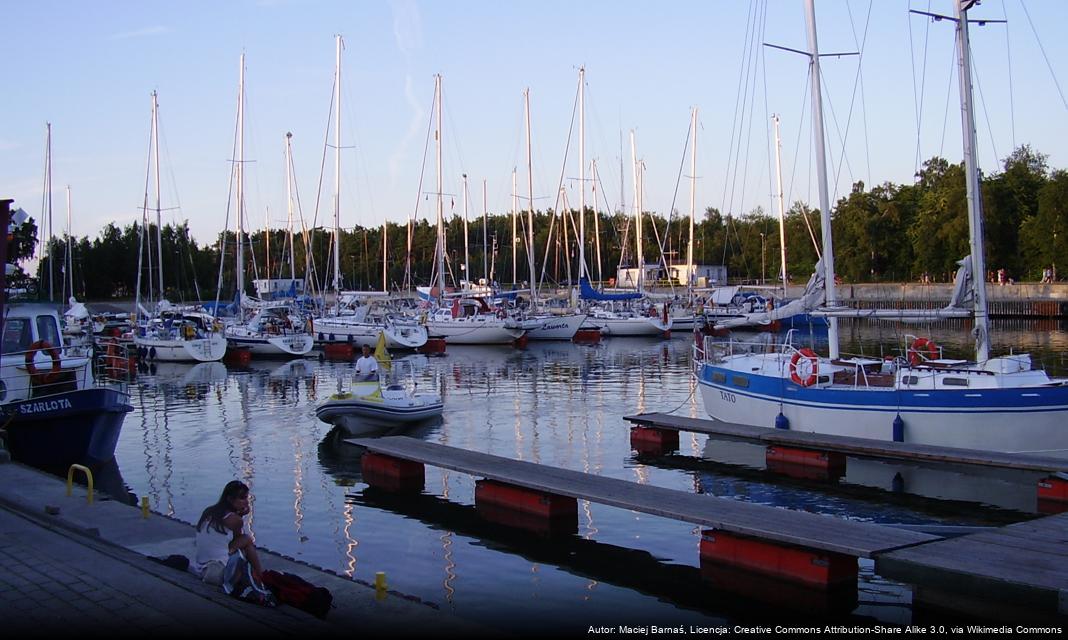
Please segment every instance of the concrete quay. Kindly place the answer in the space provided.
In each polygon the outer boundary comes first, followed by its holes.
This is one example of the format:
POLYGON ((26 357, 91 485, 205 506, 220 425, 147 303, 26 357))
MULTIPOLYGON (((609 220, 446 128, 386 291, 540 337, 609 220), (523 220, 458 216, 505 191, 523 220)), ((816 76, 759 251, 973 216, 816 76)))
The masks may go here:
POLYGON ((469 623, 430 605, 391 591, 379 597, 374 587, 261 550, 264 568, 296 574, 332 592, 334 607, 323 621, 290 605, 268 608, 234 599, 188 573, 168 567, 149 559, 173 554, 192 555, 194 527, 151 512, 146 520, 138 508, 114 501, 97 492, 91 505, 87 500, 87 488, 76 485, 68 498, 63 479, 16 463, 0 464, 0 617, 4 634, 39 636, 94 634, 194 637, 198 634, 269 637, 307 635, 326 637, 368 632, 399 637, 435 635, 480 637, 501 633, 469 623))

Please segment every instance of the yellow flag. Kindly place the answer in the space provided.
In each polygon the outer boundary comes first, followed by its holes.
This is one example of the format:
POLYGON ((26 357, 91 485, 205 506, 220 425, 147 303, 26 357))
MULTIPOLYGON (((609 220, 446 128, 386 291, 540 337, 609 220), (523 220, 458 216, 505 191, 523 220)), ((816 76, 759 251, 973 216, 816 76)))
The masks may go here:
POLYGON ((380 332, 379 335, 374 352, 374 356, 380 366, 387 370, 390 370, 391 358, 386 346, 386 338, 384 332, 380 332))

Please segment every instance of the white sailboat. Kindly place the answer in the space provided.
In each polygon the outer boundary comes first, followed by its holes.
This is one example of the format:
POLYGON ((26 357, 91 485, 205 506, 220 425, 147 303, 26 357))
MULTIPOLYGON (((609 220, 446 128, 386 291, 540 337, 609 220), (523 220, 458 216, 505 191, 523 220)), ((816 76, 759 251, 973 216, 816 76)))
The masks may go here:
POLYGON ((300 357, 310 352, 314 344, 308 325, 288 302, 266 302, 254 300, 245 294, 244 270, 243 223, 245 209, 243 188, 244 178, 244 54, 241 55, 237 126, 237 159, 235 164, 236 206, 237 229, 236 238, 236 261, 235 272, 241 320, 225 327, 225 336, 230 348, 249 351, 253 355, 272 357, 300 357))
MULTIPOLYGON (((152 97, 151 163, 154 168, 156 227, 156 240, 158 263, 158 285, 159 299, 152 314, 148 312, 141 306, 141 264, 144 253, 139 253, 139 264, 136 307, 138 320, 134 333, 134 341, 140 357, 145 360, 167 362, 211 362, 221 360, 225 354, 227 344, 220 325, 208 314, 201 309, 175 306, 163 298, 163 286, 158 128, 158 108, 157 95, 154 90, 152 97)), ((146 190, 143 209, 141 247, 148 250, 150 262, 152 241, 148 233, 148 191, 146 190)), ((151 288, 151 278, 147 281, 151 288)))
POLYGON ((430 292, 438 301, 439 306, 427 315, 424 324, 429 338, 443 338, 447 344, 510 344, 524 335, 526 329, 520 321, 508 316, 503 310, 491 310, 483 298, 454 299, 451 306, 444 306, 445 278, 445 258, 442 182, 441 147, 442 142, 441 89, 442 78, 439 74, 435 79, 437 182, 437 221, 438 229, 436 255, 436 292, 430 292))
POLYGON ((1032 369, 1028 354, 991 357, 989 350, 983 251, 983 219, 976 159, 966 3, 957 3, 956 17, 938 16, 956 22, 971 254, 958 273, 956 303, 940 315, 959 315, 966 300, 974 320, 976 359, 971 361, 943 358, 927 339, 916 339, 905 358, 887 360, 858 357, 842 358, 838 346, 830 208, 827 191, 819 65, 813 0, 807 0, 813 111, 823 236, 823 257, 806 291, 806 297, 823 291, 829 323, 830 352, 828 358, 791 344, 789 336, 780 349, 769 352, 766 342, 758 349, 740 349, 730 343, 721 354, 707 341, 696 354, 695 369, 706 411, 714 418, 727 422, 922 444, 1011 452, 1029 452, 1068 457, 1068 380, 1051 378, 1044 371, 1032 369))

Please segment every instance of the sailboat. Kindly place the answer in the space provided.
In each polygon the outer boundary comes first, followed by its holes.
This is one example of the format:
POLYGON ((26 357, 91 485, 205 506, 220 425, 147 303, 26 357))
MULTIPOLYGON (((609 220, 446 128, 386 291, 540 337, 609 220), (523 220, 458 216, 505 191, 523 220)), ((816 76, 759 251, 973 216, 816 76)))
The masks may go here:
MULTIPOLYGON (((163 286, 159 163, 158 112, 157 95, 155 90, 152 94, 152 163, 154 168, 156 199, 156 239, 158 263, 158 289, 160 297, 152 313, 141 305, 141 260, 143 253, 139 255, 139 264, 136 308, 138 316, 138 322, 134 332, 134 342, 142 360, 169 362, 209 362, 221 360, 225 354, 227 344, 220 325, 208 314, 201 309, 176 306, 163 298, 163 286)), ((141 243, 148 251, 150 264, 152 240, 149 235, 148 214, 148 191, 146 190, 143 210, 141 243)), ((151 289, 152 280, 150 275, 148 284, 151 289)))
POLYGON ((836 313, 851 313, 837 307, 835 299, 834 264, 825 159, 819 64, 813 0, 807 0, 806 10, 809 35, 813 117, 824 252, 803 298, 824 294, 823 314, 828 315, 829 357, 792 345, 790 332, 781 348, 769 349, 767 343, 741 348, 735 343, 718 346, 706 340, 695 351, 695 370, 707 414, 726 422, 882 440, 995 451, 1041 453, 1068 458, 1068 379, 1050 378, 1045 371, 1033 369, 1028 354, 991 357, 989 351, 983 246, 983 217, 976 160, 967 13, 970 3, 956 3, 956 17, 937 16, 956 22, 971 256, 961 261, 954 301, 942 316, 960 314, 968 303, 974 322, 975 361, 944 358, 928 339, 916 339, 903 357, 891 360, 842 356, 839 351, 836 313))
POLYGON ((309 331, 311 322, 306 323, 288 301, 258 301, 246 295, 244 284, 243 238, 244 200, 243 188, 244 176, 243 140, 244 130, 244 53, 241 58, 238 104, 237 143, 238 156, 235 166, 237 232, 236 237, 236 286, 242 320, 226 327, 225 332, 227 342, 231 348, 246 350, 255 355, 281 357, 300 357, 310 352, 314 345, 313 338, 309 331))

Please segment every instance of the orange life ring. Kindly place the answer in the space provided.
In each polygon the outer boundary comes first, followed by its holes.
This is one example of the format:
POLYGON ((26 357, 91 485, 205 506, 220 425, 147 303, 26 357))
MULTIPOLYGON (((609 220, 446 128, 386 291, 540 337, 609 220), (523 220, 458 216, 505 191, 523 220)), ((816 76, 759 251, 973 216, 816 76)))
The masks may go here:
POLYGON ((816 353, 808 348, 803 348, 792 355, 789 367, 791 378, 796 384, 807 387, 816 383, 818 379, 818 357, 816 353), (811 362, 811 370, 809 374, 806 378, 802 378, 798 372, 798 364, 803 358, 811 362))
POLYGON ((55 381, 59 376, 62 369, 61 357, 58 349, 46 341, 42 340, 38 340, 30 345, 29 349, 25 355, 25 363, 26 369, 31 379, 34 384, 49 384, 55 381), (35 357, 38 351, 45 351, 50 357, 52 361, 52 366, 50 370, 46 371, 38 371, 35 364, 35 357))
POLYGON ((922 353, 926 350, 928 357, 925 359, 932 360, 939 357, 939 349, 936 343, 932 340, 923 337, 915 339, 907 352, 910 365, 917 366, 925 361, 922 353))

